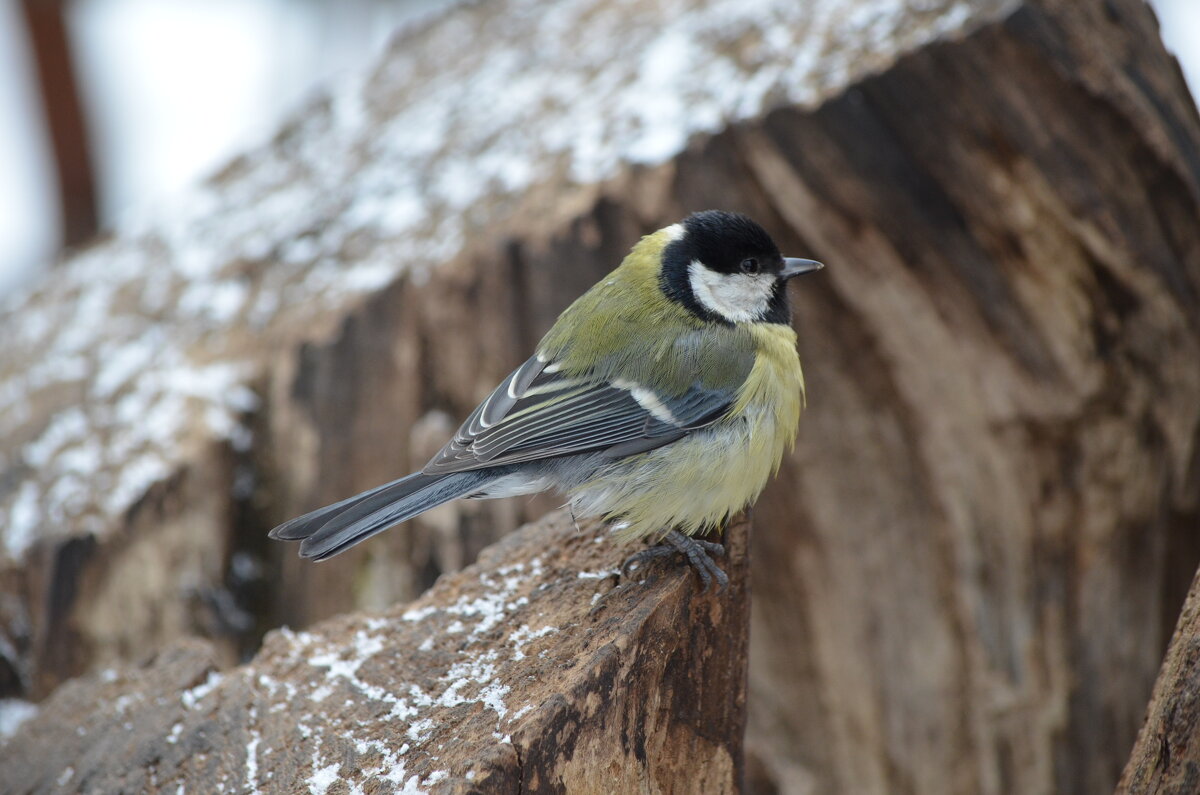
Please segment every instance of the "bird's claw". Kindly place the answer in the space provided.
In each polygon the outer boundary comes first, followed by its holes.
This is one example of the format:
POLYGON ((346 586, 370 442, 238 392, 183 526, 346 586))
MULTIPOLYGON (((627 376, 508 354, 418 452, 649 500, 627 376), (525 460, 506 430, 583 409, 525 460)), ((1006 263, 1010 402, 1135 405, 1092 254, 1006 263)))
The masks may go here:
POLYGON ((674 555, 681 554, 696 571, 702 583, 703 590, 707 591, 715 580, 719 592, 728 586, 728 575, 712 560, 713 556, 722 556, 726 553, 722 544, 691 538, 676 530, 667 533, 659 544, 649 547, 630 556, 623 563, 620 570, 622 579, 631 579, 630 573, 633 568, 643 563, 674 555))

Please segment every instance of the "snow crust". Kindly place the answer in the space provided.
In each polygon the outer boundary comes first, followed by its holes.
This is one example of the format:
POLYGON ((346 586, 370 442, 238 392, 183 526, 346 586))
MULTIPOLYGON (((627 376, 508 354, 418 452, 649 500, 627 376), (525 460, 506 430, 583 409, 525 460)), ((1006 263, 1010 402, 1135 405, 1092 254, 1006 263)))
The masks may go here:
MULTIPOLYGON (((324 635, 282 629, 265 650, 287 669, 297 668, 300 675, 285 683, 243 667, 224 677, 215 673, 182 696, 187 709, 197 709, 206 697, 242 679, 251 679, 264 697, 255 708, 267 715, 283 712, 295 723, 309 766, 301 784, 316 795, 330 792, 335 782, 345 781, 351 792, 371 792, 386 781, 398 792, 418 794, 450 775, 436 765, 447 744, 455 739, 454 721, 483 720, 498 742, 511 742, 510 731, 536 704, 509 705, 510 687, 500 679, 513 680, 512 664, 520 664, 529 645, 561 630, 554 626, 538 626, 528 593, 547 576, 542 560, 536 558, 480 574, 463 595, 445 606, 431 605, 412 609, 396 618, 355 618, 349 644, 343 632, 324 635), (466 628, 450 650, 413 652, 413 635, 444 636, 444 628, 450 620, 461 620, 466 628), (415 670, 423 672, 420 682, 397 677, 392 661, 412 656, 415 670), (355 767, 345 768, 347 746, 355 750, 355 767), (433 663, 420 661, 426 653, 438 654, 433 663), (420 769, 434 771, 418 775, 412 772, 421 759, 420 769), (520 623, 517 629, 505 632, 504 627, 520 623)), ((277 753, 296 753, 297 748, 268 748, 256 724, 258 713, 252 711, 243 786, 247 792, 265 788, 260 771, 271 767, 267 757, 277 753)))
POLYGON ((543 183, 561 191, 613 177, 625 163, 657 164, 679 153, 692 137, 788 104, 810 105, 910 49, 1005 11, 1012 0, 716 0, 706 2, 608 0, 513 0, 462 7, 408 31, 372 72, 353 76, 301 111, 274 142, 240 159, 173 205, 151 208, 105 241, 75 255, 26 293, 0 299, 0 334, 7 352, 0 364, 0 484, 0 522, 3 554, 18 559, 35 540, 73 532, 103 533, 156 482, 168 477, 200 444, 222 439, 242 448, 251 442, 243 419, 259 405, 249 383, 266 358, 304 333, 315 320, 410 271, 416 277, 458 253, 475 229, 500 222, 518 196, 543 183))
POLYGON ((197 709, 201 701, 214 691, 224 678, 222 674, 216 671, 211 671, 204 682, 186 691, 181 694, 181 702, 189 709, 197 709))
MULTIPOLYGON (((271 780, 281 769, 280 755, 308 766, 299 772, 299 790, 313 793, 390 791, 414 794, 425 792, 449 777, 448 766, 464 764, 462 750, 446 751, 451 744, 489 736, 508 743, 519 721, 540 705, 532 696, 513 697, 527 686, 529 657, 545 655, 550 637, 563 630, 547 614, 546 584, 563 579, 562 572, 539 557, 463 572, 453 592, 431 595, 407 610, 401 607, 385 617, 354 616, 329 624, 319 633, 281 630, 268 640, 255 662, 224 672, 208 669, 174 697, 146 691, 138 669, 100 671, 96 678, 104 684, 120 683, 118 694, 105 701, 104 714, 129 733, 151 707, 166 706, 161 738, 168 747, 191 743, 217 720, 241 733, 245 756, 214 776, 210 790, 252 793, 277 791, 271 780), (445 632, 452 622, 462 625, 458 633, 445 632)), ((18 701, 0 701, 0 745, 37 712, 38 706, 18 701)))

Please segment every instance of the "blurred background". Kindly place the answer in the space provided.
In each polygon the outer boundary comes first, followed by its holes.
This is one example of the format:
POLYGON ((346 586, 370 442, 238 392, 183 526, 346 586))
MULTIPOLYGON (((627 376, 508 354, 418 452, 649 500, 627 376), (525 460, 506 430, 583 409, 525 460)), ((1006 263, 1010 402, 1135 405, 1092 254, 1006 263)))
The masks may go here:
POLYGON ((84 240, 141 207, 174 194, 208 175, 241 150, 260 141, 313 90, 347 72, 365 69, 398 26, 450 4, 452 0, 76 0, 5 0, 0 3, 0 175, 0 292, 10 290, 44 270, 62 247, 84 240))
MULTIPOLYGON (((451 4, 454 0, 152 0, 76 0, 67 3, 12 0, 0 4, 0 175, 0 295, 48 269, 59 251, 116 224, 139 208, 169 197, 216 170, 239 151, 264 138, 317 87, 347 72, 364 69, 398 26, 451 4)), ((1166 44, 1181 61, 1194 94, 1200 85, 1200 3, 1195 0, 1153 0, 1166 44)))

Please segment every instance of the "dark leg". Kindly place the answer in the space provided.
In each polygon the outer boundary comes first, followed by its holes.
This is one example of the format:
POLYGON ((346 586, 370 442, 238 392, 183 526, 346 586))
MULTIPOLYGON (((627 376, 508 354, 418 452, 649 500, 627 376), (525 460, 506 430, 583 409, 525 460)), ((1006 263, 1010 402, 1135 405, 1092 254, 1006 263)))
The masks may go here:
POLYGON ((704 590, 708 589, 714 580, 718 583, 718 590, 723 590, 728 584, 728 578, 724 571, 712 560, 712 556, 724 556, 724 547, 718 543, 695 539, 685 535, 676 530, 670 530, 659 544, 648 548, 628 557, 621 567, 622 578, 628 578, 633 567, 665 557, 681 553, 696 571, 702 582, 704 590))

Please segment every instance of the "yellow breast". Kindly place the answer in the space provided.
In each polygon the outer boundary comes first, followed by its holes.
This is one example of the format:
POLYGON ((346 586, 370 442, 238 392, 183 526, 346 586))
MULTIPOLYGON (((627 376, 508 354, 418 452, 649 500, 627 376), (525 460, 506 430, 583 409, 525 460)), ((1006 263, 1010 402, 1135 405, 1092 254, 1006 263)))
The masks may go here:
POLYGON ((793 330, 788 326, 763 324, 751 326, 757 349, 756 361, 729 416, 670 445, 618 462, 572 493, 572 501, 580 515, 603 514, 617 522, 618 535, 625 540, 642 537, 659 537, 674 527, 690 535, 719 523, 754 501, 780 465, 783 454, 793 447, 804 396, 804 383, 793 330))
POLYGON ((794 445, 800 413, 805 401, 805 383, 796 347, 797 339, 794 330, 789 326, 777 324, 757 324, 750 327, 757 349, 755 363, 740 392, 732 414, 736 415, 751 406, 762 405, 770 407, 781 430, 781 444, 775 456, 777 466, 785 449, 790 449, 794 445))

